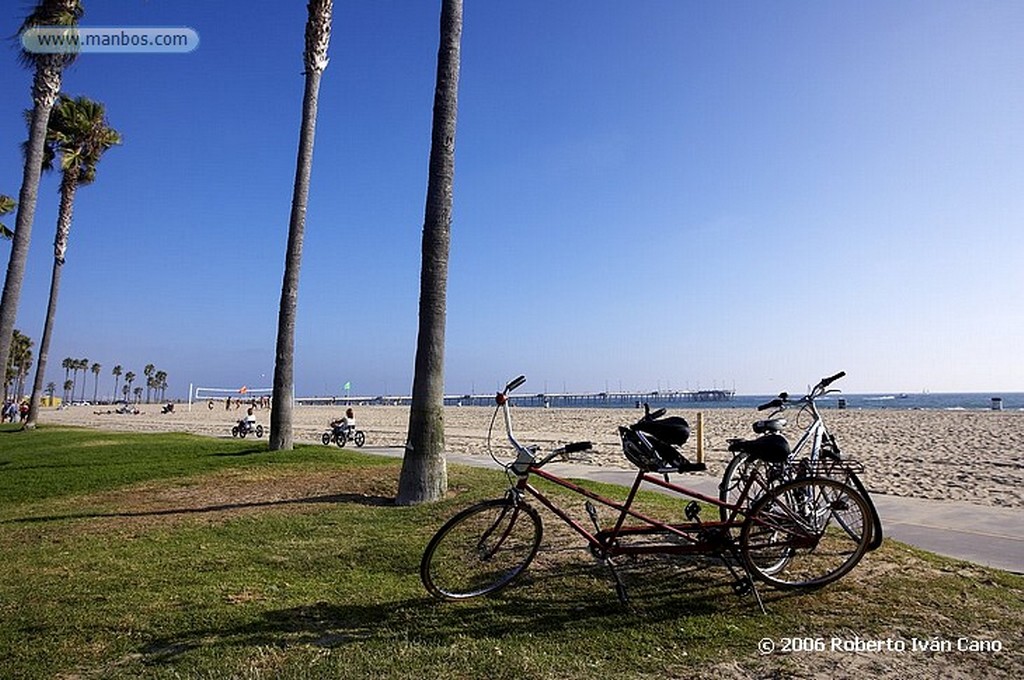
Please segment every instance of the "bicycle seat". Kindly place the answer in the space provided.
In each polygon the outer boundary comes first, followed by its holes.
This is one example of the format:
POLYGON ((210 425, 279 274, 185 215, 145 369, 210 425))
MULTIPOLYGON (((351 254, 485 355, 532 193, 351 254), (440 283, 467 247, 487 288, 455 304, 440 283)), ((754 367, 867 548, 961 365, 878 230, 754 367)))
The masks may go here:
POLYGON ((729 440, 729 452, 740 453, 771 463, 780 463, 786 461, 791 456, 791 450, 788 442, 782 434, 771 433, 749 440, 737 439, 729 440))
POLYGON ((767 419, 755 421, 752 425, 753 431, 758 434, 764 434, 769 432, 774 433, 780 433, 788 422, 783 418, 773 418, 771 419, 767 419))

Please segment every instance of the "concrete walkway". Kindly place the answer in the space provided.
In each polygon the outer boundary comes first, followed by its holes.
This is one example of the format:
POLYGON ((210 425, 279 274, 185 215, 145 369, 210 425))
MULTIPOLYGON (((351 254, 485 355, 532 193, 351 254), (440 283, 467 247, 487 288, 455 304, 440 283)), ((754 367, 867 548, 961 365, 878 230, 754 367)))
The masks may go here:
MULTIPOLYGON (((885 536, 938 554, 1017 573, 1024 573, 1024 509, 985 506, 962 502, 949 502, 876 494, 872 497, 883 523, 885 536)), ((635 471, 552 461, 544 469, 561 476, 628 486, 633 483, 635 471)), ((718 479, 708 475, 694 474, 687 476, 675 475, 674 482, 713 497, 718 495, 718 479)), ((496 464, 487 457, 448 454, 449 463, 498 469, 496 464)), ((363 452, 398 457, 405 453, 399 448, 367 448, 363 452)))

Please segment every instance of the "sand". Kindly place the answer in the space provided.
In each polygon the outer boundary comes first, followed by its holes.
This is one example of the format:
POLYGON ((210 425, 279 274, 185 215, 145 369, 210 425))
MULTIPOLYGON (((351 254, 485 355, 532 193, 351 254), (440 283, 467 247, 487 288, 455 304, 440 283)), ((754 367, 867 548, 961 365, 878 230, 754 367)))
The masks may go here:
MULTIPOLYGON (((837 437, 845 457, 860 461, 866 469, 862 477, 870 490, 879 493, 1007 507, 1024 507, 1024 411, 970 411, 853 409, 823 411, 826 422, 837 437)), ((615 428, 635 421, 640 413, 633 409, 523 408, 514 409, 516 437, 522 442, 539 444, 543 449, 578 440, 593 440, 595 448, 583 463, 631 470, 621 451, 615 428)), ((39 421, 44 424, 60 424, 129 431, 180 431, 204 435, 230 437, 231 426, 244 415, 244 409, 226 411, 222 402, 209 409, 206 404, 194 404, 190 413, 186 404, 177 404, 173 413, 161 414, 161 405, 140 405, 139 415, 109 413, 106 407, 76 406, 61 410, 43 409, 39 421)), ((718 479, 730 458, 726 442, 727 438, 753 436, 750 425, 759 415, 748 409, 713 408, 704 411, 707 473, 718 479)), ((446 444, 450 451, 487 457, 487 433, 493 409, 481 407, 447 407, 445 416, 446 444)), ((357 406, 357 423, 367 434, 366 452, 378 447, 401 447, 404 443, 409 409, 396 406, 357 406)), ((343 415, 340 407, 304 406, 295 408, 295 442, 318 443, 330 420, 343 415)), ((494 450, 504 460, 511 458, 500 417, 495 427, 494 450)), ((788 432, 792 442, 799 432, 797 413, 790 410, 788 432)), ((671 414, 684 416, 695 426, 697 409, 672 409, 671 414)), ((269 411, 256 410, 257 420, 268 429, 269 411)), ((683 453, 692 458, 695 454, 696 438, 692 436, 683 453)))

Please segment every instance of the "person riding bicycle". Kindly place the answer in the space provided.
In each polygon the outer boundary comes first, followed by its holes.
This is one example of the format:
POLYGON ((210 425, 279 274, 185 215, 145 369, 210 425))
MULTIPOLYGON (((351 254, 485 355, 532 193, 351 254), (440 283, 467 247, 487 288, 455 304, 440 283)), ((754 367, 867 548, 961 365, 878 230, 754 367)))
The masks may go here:
POLYGON ((256 419, 254 415, 254 411, 252 407, 248 407, 246 416, 238 421, 239 429, 246 432, 251 432, 255 430, 256 424, 256 419))
POLYGON ((334 430, 346 433, 346 435, 355 429, 355 421, 353 409, 351 407, 346 410, 345 415, 341 418, 330 422, 330 427, 334 430))

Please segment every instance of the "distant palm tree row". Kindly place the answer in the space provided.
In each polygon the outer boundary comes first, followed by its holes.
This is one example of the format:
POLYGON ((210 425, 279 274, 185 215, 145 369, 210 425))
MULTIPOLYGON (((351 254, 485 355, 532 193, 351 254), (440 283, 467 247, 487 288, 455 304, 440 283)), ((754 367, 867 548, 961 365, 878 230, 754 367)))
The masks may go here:
MULTIPOLYGON (((114 377, 114 386, 111 394, 113 400, 117 400, 119 395, 126 401, 140 402, 145 391, 145 402, 149 404, 154 397, 162 402, 166 397, 167 381, 168 375, 166 371, 156 369, 155 364, 147 364, 142 371, 146 379, 145 388, 134 384, 138 376, 134 371, 125 371, 121 365, 115 365, 110 372, 114 377), (120 383, 123 375, 124 383, 120 383)), ((63 387, 63 399, 70 402, 77 401, 85 401, 88 373, 93 373, 93 402, 99 401, 98 383, 102 368, 101 363, 90 363, 88 358, 76 359, 69 357, 63 360, 61 365, 65 372, 63 387), (81 370, 81 383, 78 375, 81 370)), ((51 381, 45 390, 52 395, 51 386, 55 391, 56 387, 51 381)))

